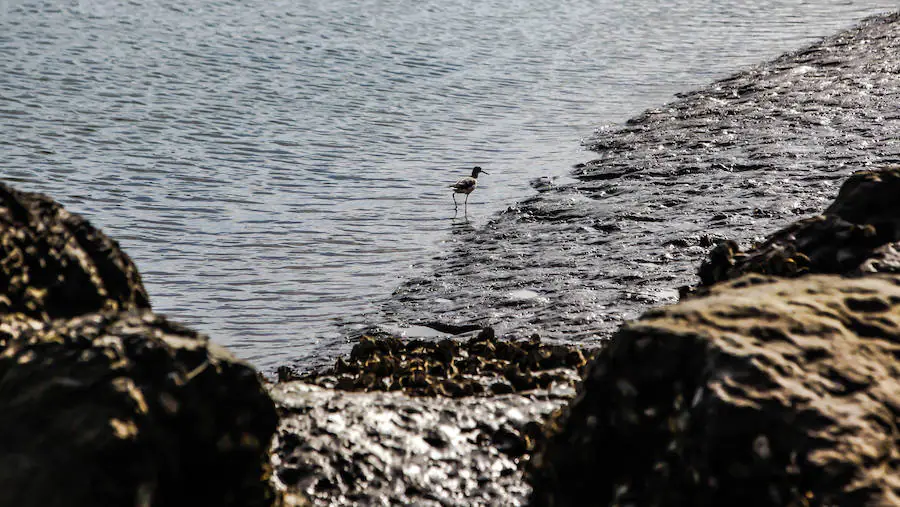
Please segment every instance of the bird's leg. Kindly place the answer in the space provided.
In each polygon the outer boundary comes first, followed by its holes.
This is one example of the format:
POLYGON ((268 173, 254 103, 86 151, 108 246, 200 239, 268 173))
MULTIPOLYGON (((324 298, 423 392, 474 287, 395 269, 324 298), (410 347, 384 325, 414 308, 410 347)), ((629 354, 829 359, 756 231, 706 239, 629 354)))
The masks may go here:
POLYGON ((458 204, 455 198, 455 191, 452 195, 456 211, 457 209, 458 211, 458 204))
POLYGON ((464 203, 466 211, 467 209, 467 200, 469 196, 469 194, 466 194, 465 202, 464 203))

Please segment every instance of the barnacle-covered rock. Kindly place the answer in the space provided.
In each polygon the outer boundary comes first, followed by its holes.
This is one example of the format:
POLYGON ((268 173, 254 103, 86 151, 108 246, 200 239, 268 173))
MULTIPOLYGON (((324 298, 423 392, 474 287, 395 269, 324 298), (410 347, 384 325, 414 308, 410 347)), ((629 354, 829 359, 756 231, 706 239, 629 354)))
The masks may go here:
POLYGON ((56 318, 67 318, 91 312, 142 309, 151 307, 137 269, 126 254, 119 249, 117 242, 109 238, 79 215, 67 212, 62 206, 45 195, 18 191, 0 182, 0 313, 21 313, 32 318, 46 321, 56 318))
POLYGON ((197 505, 244 506, 271 505, 275 495, 266 479, 269 472, 267 450, 277 422, 274 406, 253 369, 210 343, 206 337, 146 311, 95 313, 47 324, 34 319, 4 317, 0 329, 5 344, 0 355, 0 506, 193 506, 197 505))
POLYGON ((887 245, 900 240, 900 174, 900 166, 891 166, 879 170, 861 171, 854 174, 844 183, 835 201, 820 215, 798 221, 773 234, 762 243, 742 253, 735 242, 727 241, 716 246, 699 269, 701 285, 708 286, 720 281, 733 279, 747 273, 769 274, 785 277, 794 277, 812 273, 844 274, 883 271, 890 271, 893 264, 885 259, 887 245))
POLYGON ((548 428, 550 434, 531 471, 534 505, 573 506, 597 505, 687 506, 754 505, 900 505, 900 364, 900 278, 889 274, 849 278, 830 275, 812 275, 794 279, 782 279, 753 274, 713 286, 706 295, 646 313, 642 318, 623 327, 590 366, 582 392, 548 428))
POLYGON ((549 387, 555 383, 573 387, 593 351, 569 345, 544 344, 537 335, 522 341, 497 340, 491 328, 485 328, 476 336, 466 341, 447 339, 435 342, 420 340, 403 341, 393 336, 363 336, 353 348, 348 359, 338 358, 334 367, 320 372, 299 376, 284 368, 279 370, 280 380, 285 381, 297 379, 322 386, 345 390, 372 391, 399 391, 418 396, 446 396, 455 397, 511 393, 549 387))

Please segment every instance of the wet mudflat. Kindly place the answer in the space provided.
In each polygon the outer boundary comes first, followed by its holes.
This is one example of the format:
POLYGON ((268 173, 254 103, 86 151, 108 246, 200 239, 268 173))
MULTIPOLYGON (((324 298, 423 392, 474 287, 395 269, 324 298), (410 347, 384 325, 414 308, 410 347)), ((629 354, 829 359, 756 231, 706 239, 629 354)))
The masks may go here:
POLYGON ((900 54, 897 50, 900 27, 897 14, 865 20, 859 27, 679 97, 675 102, 644 112, 620 128, 598 133, 591 146, 598 157, 573 170, 577 182, 556 185, 551 181, 534 181, 539 193, 500 214, 482 227, 474 228, 461 218, 447 252, 435 259, 435 271, 406 283, 386 306, 387 319, 402 323, 430 321, 493 326, 500 335, 523 337, 535 332, 546 338, 593 343, 606 339, 624 320, 634 318, 649 307, 676 301, 679 286, 696 283, 696 266, 712 246, 726 237, 747 245, 787 223, 821 210, 834 198, 842 181, 856 169, 900 162, 900 54))
MULTIPOLYGON (((900 162, 900 13, 868 20, 856 28, 680 97, 677 101, 634 118, 623 127, 598 136, 593 146, 598 158, 574 170, 574 183, 535 182, 539 194, 499 214, 486 225, 475 229, 460 217, 451 249, 434 260, 435 270, 402 286, 386 308, 385 326, 421 322, 446 331, 471 325, 489 326, 508 337, 538 336, 594 346, 602 343, 623 321, 676 299, 679 286, 698 283, 697 267, 715 244, 727 237, 746 246, 791 223, 826 209, 847 177, 855 170, 900 162)), ((524 505, 532 491, 523 474, 528 462, 529 424, 542 423, 569 400, 572 391, 553 393, 542 389, 493 396, 411 397, 398 392, 344 392, 291 381, 272 388, 283 415, 274 450, 275 475, 287 486, 298 487, 322 505, 406 503, 420 505, 524 505)))

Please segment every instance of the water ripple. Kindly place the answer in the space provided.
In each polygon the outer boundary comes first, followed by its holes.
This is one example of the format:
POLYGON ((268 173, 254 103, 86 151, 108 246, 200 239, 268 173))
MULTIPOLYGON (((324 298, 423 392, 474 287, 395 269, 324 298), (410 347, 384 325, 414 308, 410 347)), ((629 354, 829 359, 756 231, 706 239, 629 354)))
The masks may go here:
POLYGON ((236 1, 138 2, 103 0, 64 3, 27 0, 0 3, 0 177, 24 189, 47 192, 118 239, 141 269, 155 308, 202 330, 264 367, 298 356, 313 357, 342 340, 334 325, 375 313, 379 302, 439 250, 453 226, 451 200, 444 187, 478 163, 490 171, 471 200, 470 217, 476 225, 532 192, 529 180, 561 174, 585 157, 578 142, 600 124, 617 123, 684 90, 837 30, 867 14, 896 7, 892 1, 762 1, 593 2, 586 0, 490 0, 485 2, 385 0, 236 1))

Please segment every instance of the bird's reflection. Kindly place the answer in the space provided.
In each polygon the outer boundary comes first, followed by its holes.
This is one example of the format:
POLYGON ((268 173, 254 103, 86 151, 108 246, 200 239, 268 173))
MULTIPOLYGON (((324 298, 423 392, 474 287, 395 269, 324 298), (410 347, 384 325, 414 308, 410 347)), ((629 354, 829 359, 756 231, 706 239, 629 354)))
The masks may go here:
POLYGON ((468 217, 467 214, 463 214, 461 217, 457 214, 455 214, 451 222, 451 234, 455 235, 468 233, 474 231, 475 229, 468 217))

